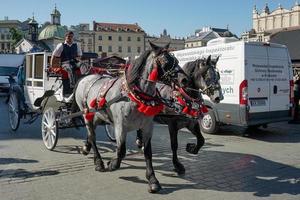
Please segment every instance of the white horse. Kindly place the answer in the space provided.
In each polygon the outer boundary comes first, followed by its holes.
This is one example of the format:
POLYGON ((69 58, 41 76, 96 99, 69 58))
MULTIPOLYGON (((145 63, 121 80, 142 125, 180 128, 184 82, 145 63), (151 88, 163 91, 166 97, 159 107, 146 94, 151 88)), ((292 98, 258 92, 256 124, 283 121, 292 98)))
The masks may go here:
POLYGON ((155 176, 154 170, 152 164, 152 159, 151 140, 153 128, 153 116, 161 111, 163 106, 157 95, 156 84, 157 81, 169 81, 176 78, 177 72, 179 68, 177 59, 167 52, 168 45, 163 48, 150 43, 152 50, 147 51, 137 59, 133 65, 127 69, 125 75, 118 78, 114 78, 97 75, 90 75, 85 77, 79 81, 75 90, 75 100, 81 111, 86 111, 85 118, 86 127, 88 131, 88 144, 82 149, 87 153, 92 146, 94 153, 94 161, 96 166, 95 170, 102 172, 106 170, 104 164, 96 146, 95 135, 95 129, 98 124, 111 123, 115 131, 117 143, 117 157, 112 159, 108 164, 108 171, 112 171, 119 168, 122 160, 125 156, 126 152, 126 138, 127 132, 139 129, 143 131, 144 155, 146 163, 146 177, 148 180, 149 187, 148 191, 152 193, 157 192, 161 189, 159 182, 155 176), (88 112, 96 107, 98 111, 94 113, 88 112))

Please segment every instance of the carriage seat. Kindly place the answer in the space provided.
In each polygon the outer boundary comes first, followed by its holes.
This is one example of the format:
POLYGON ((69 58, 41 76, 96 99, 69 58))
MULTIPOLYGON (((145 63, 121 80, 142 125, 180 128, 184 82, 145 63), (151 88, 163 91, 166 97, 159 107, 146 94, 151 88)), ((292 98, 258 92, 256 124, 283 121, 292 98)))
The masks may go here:
MULTIPOLYGON (((63 90, 63 96, 66 97, 70 96, 73 92, 73 90, 74 89, 70 88, 70 81, 68 77, 68 72, 66 71, 61 67, 49 67, 47 71, 49 77, 61 77, 63 90)), ((81 73, 79 68, 76 68, 75 71, 76 76, 79 77, 81 76, 81 73)))

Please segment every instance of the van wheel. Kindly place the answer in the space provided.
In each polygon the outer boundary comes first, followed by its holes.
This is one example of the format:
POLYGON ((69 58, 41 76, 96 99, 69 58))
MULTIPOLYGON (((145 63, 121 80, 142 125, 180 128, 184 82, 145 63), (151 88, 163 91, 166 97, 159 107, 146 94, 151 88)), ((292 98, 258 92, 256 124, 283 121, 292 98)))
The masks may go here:
POLYGON ((211 134, 216 134, 219 128, 219 124, 218 126, 215 115, 213 111, 214 110, 209 109, 209 111, 203 115, 203 117, 199 123, 200 123, 200 127, 202 132, 204 133, 211 134))

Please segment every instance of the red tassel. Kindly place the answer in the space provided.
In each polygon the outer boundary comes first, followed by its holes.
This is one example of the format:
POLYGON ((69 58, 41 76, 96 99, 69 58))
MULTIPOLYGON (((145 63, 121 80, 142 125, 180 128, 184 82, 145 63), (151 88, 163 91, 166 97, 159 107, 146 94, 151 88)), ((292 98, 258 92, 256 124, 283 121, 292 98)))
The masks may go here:
POLYGON ((92 121, 94 117, 95 113, 94 112, 90 112, 86 114, 85 115, 85 119, 88 121, 92 121))
POLYGON ((189 112, 189 108, 186 106, 182 111, 183 113, 188 114, 189 112))
POLYGON ((157 81, 158 77, 158 71, 156 66, 154 69, 153 68, 148 78, 150 81, 157 81))
POLYGON ((91 108, 95 108, 96 106, 96 98, 94 99, 90 102, 90 106, 91 108))
POLYGON ((103 97, 101 97, 98 103, 98 108, 102 108, 105 104, 106 103, 106 99, 103 97))
POLYGON ((208 108, 204 105, 202 105, 201 108, 201 112, 203 113, 207 113, 208 112, 208 108))

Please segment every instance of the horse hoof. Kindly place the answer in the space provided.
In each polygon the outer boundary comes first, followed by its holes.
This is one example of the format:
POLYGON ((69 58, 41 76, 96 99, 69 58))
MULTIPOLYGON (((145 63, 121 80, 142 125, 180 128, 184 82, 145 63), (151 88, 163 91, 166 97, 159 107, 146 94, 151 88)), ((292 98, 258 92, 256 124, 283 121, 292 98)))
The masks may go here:
POLYGON ((143 146, 143 144, 141 140, 140 139, 136 139, 136 144, 139 149, 141 149, 143 146))
POLYGON ((104 172, 105 172, 105 167, 103 161, 98 161, 97 159, 95 162, 96 168, 95 166, 95 171, 104 172))
POLYGON ((159 183, 155 183, 157 184, 149 184, 148 192, 151 193, 156 193, 160 191, 161 189, 161 187, 159 183))
POLYGON ((91 149, 91 145, 89 144, 85 144, 84 146, 83 144, 82 151, 83 156, 84 155, 88 155, 91 149))
POLYGON ((179 162, 175 162, 174 165, 174 170, 178 175, 182 175, 185 174, 185 167, 179 162))
POLYGON ((195 147, 197 147, 197 145, 193 143, 188 143, 186 146, 186 151, 189 153, 193 154, 197 154, 199 150, 195 147))
POLYGON ((107 162, 108 170, 109 171, 114 171, 120 168, 120 165, 118 165, 117 160, 112 160, 107 162))

